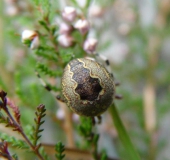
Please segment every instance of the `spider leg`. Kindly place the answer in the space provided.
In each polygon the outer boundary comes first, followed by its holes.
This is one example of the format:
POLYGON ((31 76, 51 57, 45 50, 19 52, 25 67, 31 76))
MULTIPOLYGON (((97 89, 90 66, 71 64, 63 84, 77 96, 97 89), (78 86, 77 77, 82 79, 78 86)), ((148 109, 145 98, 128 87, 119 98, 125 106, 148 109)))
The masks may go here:
POLYGON ((94 126, 96 124, 95 117, 91 117, 92 125, 94 126))
MULTIPOLYGON (((101 124, 102 120, 102 116, 100 115, 98 116, 96 116, 98 120, 97 124, 98 123, 99 124, 101 124)), ((95 117, 91 117, 92 123, 94 125, 97 123, 96 122, 95 117)))
POLYGON ((50 86, 41 78, 40 74, 36 71, 35 72, 40 81, 42 85, 47 91, 51 92, 52 90, 50 86))
POLYGON ((120 95, 116 94, 115 97, 115 99, 121 100, 123 98, 122 95, 120 95))
POLYGON ((65 102, 64 98, 59 95, 57 95, 56 98, 58 100, 61 102, 65 103, 65 102))
MULTIPOLYGON (((107 68, 110 73, 110 74, 113 78, 114 80, 114 77, 112 73, 111 72, 110 63, 108 59, 106 59, 108 58, 100 54, 96 53, 95 55, 103 60, 107 66, 107 68)), ((122 99, 122 96, 117 94, 115 95, 115 99, 120 99, 118 100, 122 99)), ((121 84, 119 82, 115 82, 115 86, 119 86, 121 84)))
POLYGON ((120 82, 115 82, 115 86, 119 86, 120 84, 120 82))
POLYGON ((107 66, 110 66, 110 63, 108 59, 104 56, 100 54, 96 53, 96 56, 101 58, 105 63, 107 66))
POLYGON ((109 60, 107 59, 108 58, 103 55, 96 53, 95 55, 101 59, 103 60, 107 67, 106 67, 112 77, 114 78, 114 77, 111 71, 110 64, 109 60))
POLYGON ((98 118, 98 124, 101 124, 102 120, 102 116, 100 115, 96 117, 98 118))
MULTIPOLYGON (((53 94, 54 94, 52 88, 41 78, 40 74, 36 71, 35 72, 40 81, 42 85, 45 89, 53 94)), ((65 102, 63 98, 59 95, 55 96, 57 100, 62 101, 60 102, 65 102)))

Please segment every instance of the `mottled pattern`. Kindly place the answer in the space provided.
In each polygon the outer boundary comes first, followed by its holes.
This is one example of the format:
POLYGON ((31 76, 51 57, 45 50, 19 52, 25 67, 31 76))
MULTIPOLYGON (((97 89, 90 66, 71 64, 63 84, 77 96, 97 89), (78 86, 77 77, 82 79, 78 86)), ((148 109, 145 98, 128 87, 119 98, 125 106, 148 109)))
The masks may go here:
POLYGON ((79 60, 74 60, 74 61, 70 63, 70 70, 73 74, 74 73, 72 77, 77 83, 78 84, 75 90, 75 92, 79 94, 81 99, 82 100, 86 100, 93 101, 98 98, 99 93, 102 89, 102 87, 100 85, 99 79, 97 78, 92 78, 90 75, 90 70, 84 67, 82 62, 77 61, 79 60))
POLYGON ((79 58, 81 59, 76 59, 71 61, 65 68, 64 73, 62 79, 62 92, 66 102, 69 107, 75 112, 80 115, 89 116, 95 116, 99 115, 105 111, 107 110, 107 109, 111 104, 113 100, 115 89, 114 82, 112 77, 108 71, 101 65, 95 61, 89 59, 83 58, 79 58))

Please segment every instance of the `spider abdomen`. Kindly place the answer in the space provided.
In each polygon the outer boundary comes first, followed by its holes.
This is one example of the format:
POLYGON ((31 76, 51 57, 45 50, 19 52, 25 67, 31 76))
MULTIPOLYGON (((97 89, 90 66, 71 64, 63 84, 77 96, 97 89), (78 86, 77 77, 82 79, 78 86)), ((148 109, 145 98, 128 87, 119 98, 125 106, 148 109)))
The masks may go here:
POLYGON ((113 79, 110 73, 101 65, 95 61, 89 59, 83 58, 79 58, 81 59, 75 59, 69 62, 65 68, 64 71, 62 79, 62 92, 65 100, 68 106, 69 107, 75 112, 80 115, 89 116, 97 116, 107 110, 107 109, 111 104, 112 103, 115 91, 115 87, 113 79))

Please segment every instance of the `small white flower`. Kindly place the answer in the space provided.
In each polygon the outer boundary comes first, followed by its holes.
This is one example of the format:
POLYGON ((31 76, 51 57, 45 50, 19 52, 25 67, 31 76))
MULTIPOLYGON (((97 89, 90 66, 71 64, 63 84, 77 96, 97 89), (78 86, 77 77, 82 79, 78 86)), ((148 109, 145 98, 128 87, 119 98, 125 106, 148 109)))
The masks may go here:
POLYGON ((58 41, 61 46, 66 47, 70 47, 73 43, 74 40, 70 35, 64 34, 62 36, 61 34, 58 38, 58 41))
POLYGON ((22 33, 22 38, 21 39, 23 44, 24 44, 28 45, 31 49, 35 49, 39 47, 40 43, 39 41, 39 37, 37 32, 32 30, 24 30, 22 33))
POLYGON ((68 7, 65 7, 62 13, 62 16, 65 21, 72 22, 74 21, 77 15, 76 11, 74 7, 66 6, 68 7))
POLYGON ((90 54, 95 52, 98 41, 97 40, 93 38, 88 38, 90 39, 85 40, 83 47, 83 48, 86 52, 90 54))
POLYGON ((37 37, 37 32, 32 30, 24 30, 22 33, 22 42, 24 42, 26 40, 32 40, 36 35, 37 37))
POLYGON ((84 20, 80 19, 75 23, 74 27, 77 29, 83 34, 87 33, 89 30, 90 26, 89 22, 85 19, 84 20))

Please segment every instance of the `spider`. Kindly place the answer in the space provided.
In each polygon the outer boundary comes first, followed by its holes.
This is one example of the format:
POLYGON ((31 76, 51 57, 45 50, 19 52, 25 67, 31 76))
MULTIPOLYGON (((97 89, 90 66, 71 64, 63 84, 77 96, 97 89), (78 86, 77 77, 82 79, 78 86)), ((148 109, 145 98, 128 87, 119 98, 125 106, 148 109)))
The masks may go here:
MULTIPOLYGON (((113 74, 110 73, 104 66, 97 62, 92 58, 86 57, 88 58, 79 58, 71 60, 65 67, 61 81, 62 90, 62 94, 63 95, 55 97, 59 100, 67 104, 67 105, 71 110, 77 114, 82 116, 91 117, 92 121, 95 125, 95 121, 94 117, 97 116, 100 124, 101 120, 101 114, 106 111, 108 107, 112 104, 114 98, 119 99, 122 97, 120 96, 115 94, 115 86, 119 85, 119 83, 115 83, 114 81, 113 74)), ((40 78, 43 85, 49 92, 52 89, 48 86, 46 84, 41 78, 39 74, 37 72, 37 76, 40 78)), ((105 57, 105 62, 108 67, 109 65, 109 61, 105 57)), ((103 56, 98 55, 99 57, 104 58, 103 56)))

